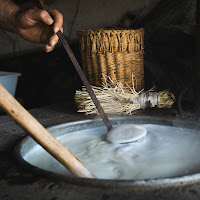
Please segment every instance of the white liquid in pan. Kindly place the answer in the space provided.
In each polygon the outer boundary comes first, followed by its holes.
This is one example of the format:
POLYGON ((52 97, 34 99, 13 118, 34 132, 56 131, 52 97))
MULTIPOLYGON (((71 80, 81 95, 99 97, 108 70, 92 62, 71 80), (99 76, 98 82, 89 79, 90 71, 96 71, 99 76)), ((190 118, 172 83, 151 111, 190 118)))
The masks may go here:
MULTIPOLYGON (((112 144, 106 141, 105 140, 105 128, 101 127, 85 130, 64 135, 58 139, 82 161, 92 173, 96 175, 97 178, 104 179, 145 179, 154 178, 175 177, 195 173, 200 171, 200 133, 194 130, 165 126, 147 124, 142 126, 147 129, 147 136, 136 142, 127 144, 112 144)), ((57 161, 38 145, 25 155, 24 159, 31 164, 40 168, 55 172, 61 174, 71 176, 69 172, 57 161)))

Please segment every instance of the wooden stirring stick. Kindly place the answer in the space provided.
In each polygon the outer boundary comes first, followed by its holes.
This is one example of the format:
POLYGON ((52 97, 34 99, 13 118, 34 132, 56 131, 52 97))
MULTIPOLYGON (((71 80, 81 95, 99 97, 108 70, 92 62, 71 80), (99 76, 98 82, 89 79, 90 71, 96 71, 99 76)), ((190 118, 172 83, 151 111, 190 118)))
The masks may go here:
MULTIPOLYGON (((106 126, 109 132, 112 128, 112 127, 111 123, 103 109, 101 105, 93 91, 85 75, 78 62, 69 45, 67 41, 64 36, 64 34, 60 31, 58 31, 57 34, 60 40, 63 45, 63 46, 70 58, 75 68, 84 84, 90 96, 98 111, 106 126)), ((53 18, 51 11, 48 7, 44 1, 45 0, 39 0, 40 3, 43 9, 47 11, 52 17, 53 18)))
POLYGON ((0 105, 18 124, 23 128, 45 149, 55 158, 61 163, 74 175, 78 177, 89 178, 95 178, 95 177, 85 166, 80 160, 61 143, 36 120, 17 100, 0 84, 0 105))

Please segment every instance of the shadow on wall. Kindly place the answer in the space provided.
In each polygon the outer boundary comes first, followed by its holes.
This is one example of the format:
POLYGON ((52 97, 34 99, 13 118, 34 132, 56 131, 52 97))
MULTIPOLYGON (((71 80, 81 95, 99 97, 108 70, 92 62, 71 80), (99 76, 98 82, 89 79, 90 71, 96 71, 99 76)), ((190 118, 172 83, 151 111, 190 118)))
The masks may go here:
POLYGON ((195 29, 196 21, 195 17, 196 11, 196 0, 179 0, 175 1, 171 0, 162 0, 146 15, 141 14, 135 15, 129 13, 120 21, 119 25, 123 28, 133 28, 144 27, 145 31, 145 48, 144 59, 146 90, 155 85, 158 90, 169 89, 175 94, 178 99, 185 92, 183 100, 188 104, 194 103, 194 93, 193 88, 194 70, 193 68, 194 64, 195 38, 195 29))
POLYGON ((131 12, 126 13, 114 27, 108 27, 111 28, 134 29, 142 27, 145 29, 145 39, 144 59, 145 81, 145 91, 155 86, 158 91, 168 89, 172 91, 176 96, 177 100, 182 101, 183 105, 190 108, 191 105, 193 105, 195 96, 194 95, 194 71, 195 39, 196 13, 196 0, 179 0, 175 1, 171 0, 161 0, 156 6, 148 7, 133 13, 131 12))

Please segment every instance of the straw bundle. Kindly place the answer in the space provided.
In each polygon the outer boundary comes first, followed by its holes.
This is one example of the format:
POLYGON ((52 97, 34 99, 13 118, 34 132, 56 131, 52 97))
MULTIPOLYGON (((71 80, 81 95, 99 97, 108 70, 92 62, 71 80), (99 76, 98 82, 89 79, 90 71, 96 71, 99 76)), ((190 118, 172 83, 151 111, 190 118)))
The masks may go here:
MULTIPOLYGON (((142 90, 138 93, 134 88, 134 84, 132 89, 127 84, 127 87, 124 87, 121 82, 114 82, 110 79, 109 82, 107 80, 102 87, 92 86, 94 92, 101 104, 104 111, 108 114, 120 114, 131 115, 135 110, 155 107, 162 108, 171 108, 175 101, 175 97, 171 92, 167 91, 153 92, 153 89, 145 92, 142 90)), ((78 112, 83 112, 87 115, 94 114, 98 114, 98 112, 85 87, 83 86, 82 91, 78 90, 75 95, 75 100, 79 108, 78 112)))

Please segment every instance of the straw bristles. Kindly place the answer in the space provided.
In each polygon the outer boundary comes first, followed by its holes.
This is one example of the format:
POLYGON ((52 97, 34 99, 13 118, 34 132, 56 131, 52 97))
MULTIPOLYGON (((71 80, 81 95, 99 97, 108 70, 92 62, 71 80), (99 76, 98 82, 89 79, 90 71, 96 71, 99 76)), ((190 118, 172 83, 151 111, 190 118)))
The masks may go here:
POLYGON ((158 108, 171 108, 175 101, 175 96, 170 92, 165 90, 165 91, 158 92, 158 100, 159 98, 158 103, 158 108))
MULTIPOLYGON (((159 108, 171 108, 175 101, 175 98, 173 94, 168 91, 162 91, 157 93, 153 91, 153 87, 151 90, 144 92, 143 91, 137 92, 134 87, 134 81, 133 84, 133 88, 130 88, 127 84, 127 87, 123 87, 123 86, 120 82, 112 81, 108 76, 107 79, 104 75, 104 83, 102 87, 95 86, 91 86, 102 107, 107 114, 117 114, 132 115, 134 111, 141 108, 152 107, 156 106, 159 108), (140 105, 142 101, 143 106, 140 105), (151 98, 153 94, 154 98, 151 98), (144 94, 146 95, 141 95, 144 94)), ((83 112, 87 115, 94 114, 99 114, 85 87, 83 85, 82 91, 76 91, 75 100, 79 108, 78 112, 83 112)))
MULTIPOLYGON (((102 87, 92 86, 92 88, 95 94, 100 102, 102 107, 106 113, 113 114, 130 114, 135 110, 140 109, 140 104, 138 103, 134 103, 133 105, 132 99, 135 99, 136 102, 139 97, 139 93, 134 90, 134 88, 130 90, 130 88, 124 88, 122 84, 118 81, 114 86, 112 81, 110 80, 111 81, 105 83, 102 87)), ((89 114, 94 114, 98 113, 95 106, 90 97, 85 87, 84 88, 83 86, 82 91, 76 91, 75 100, 78 105, 79 109, 78 112, 83 112, 88 115, 89 114)))

